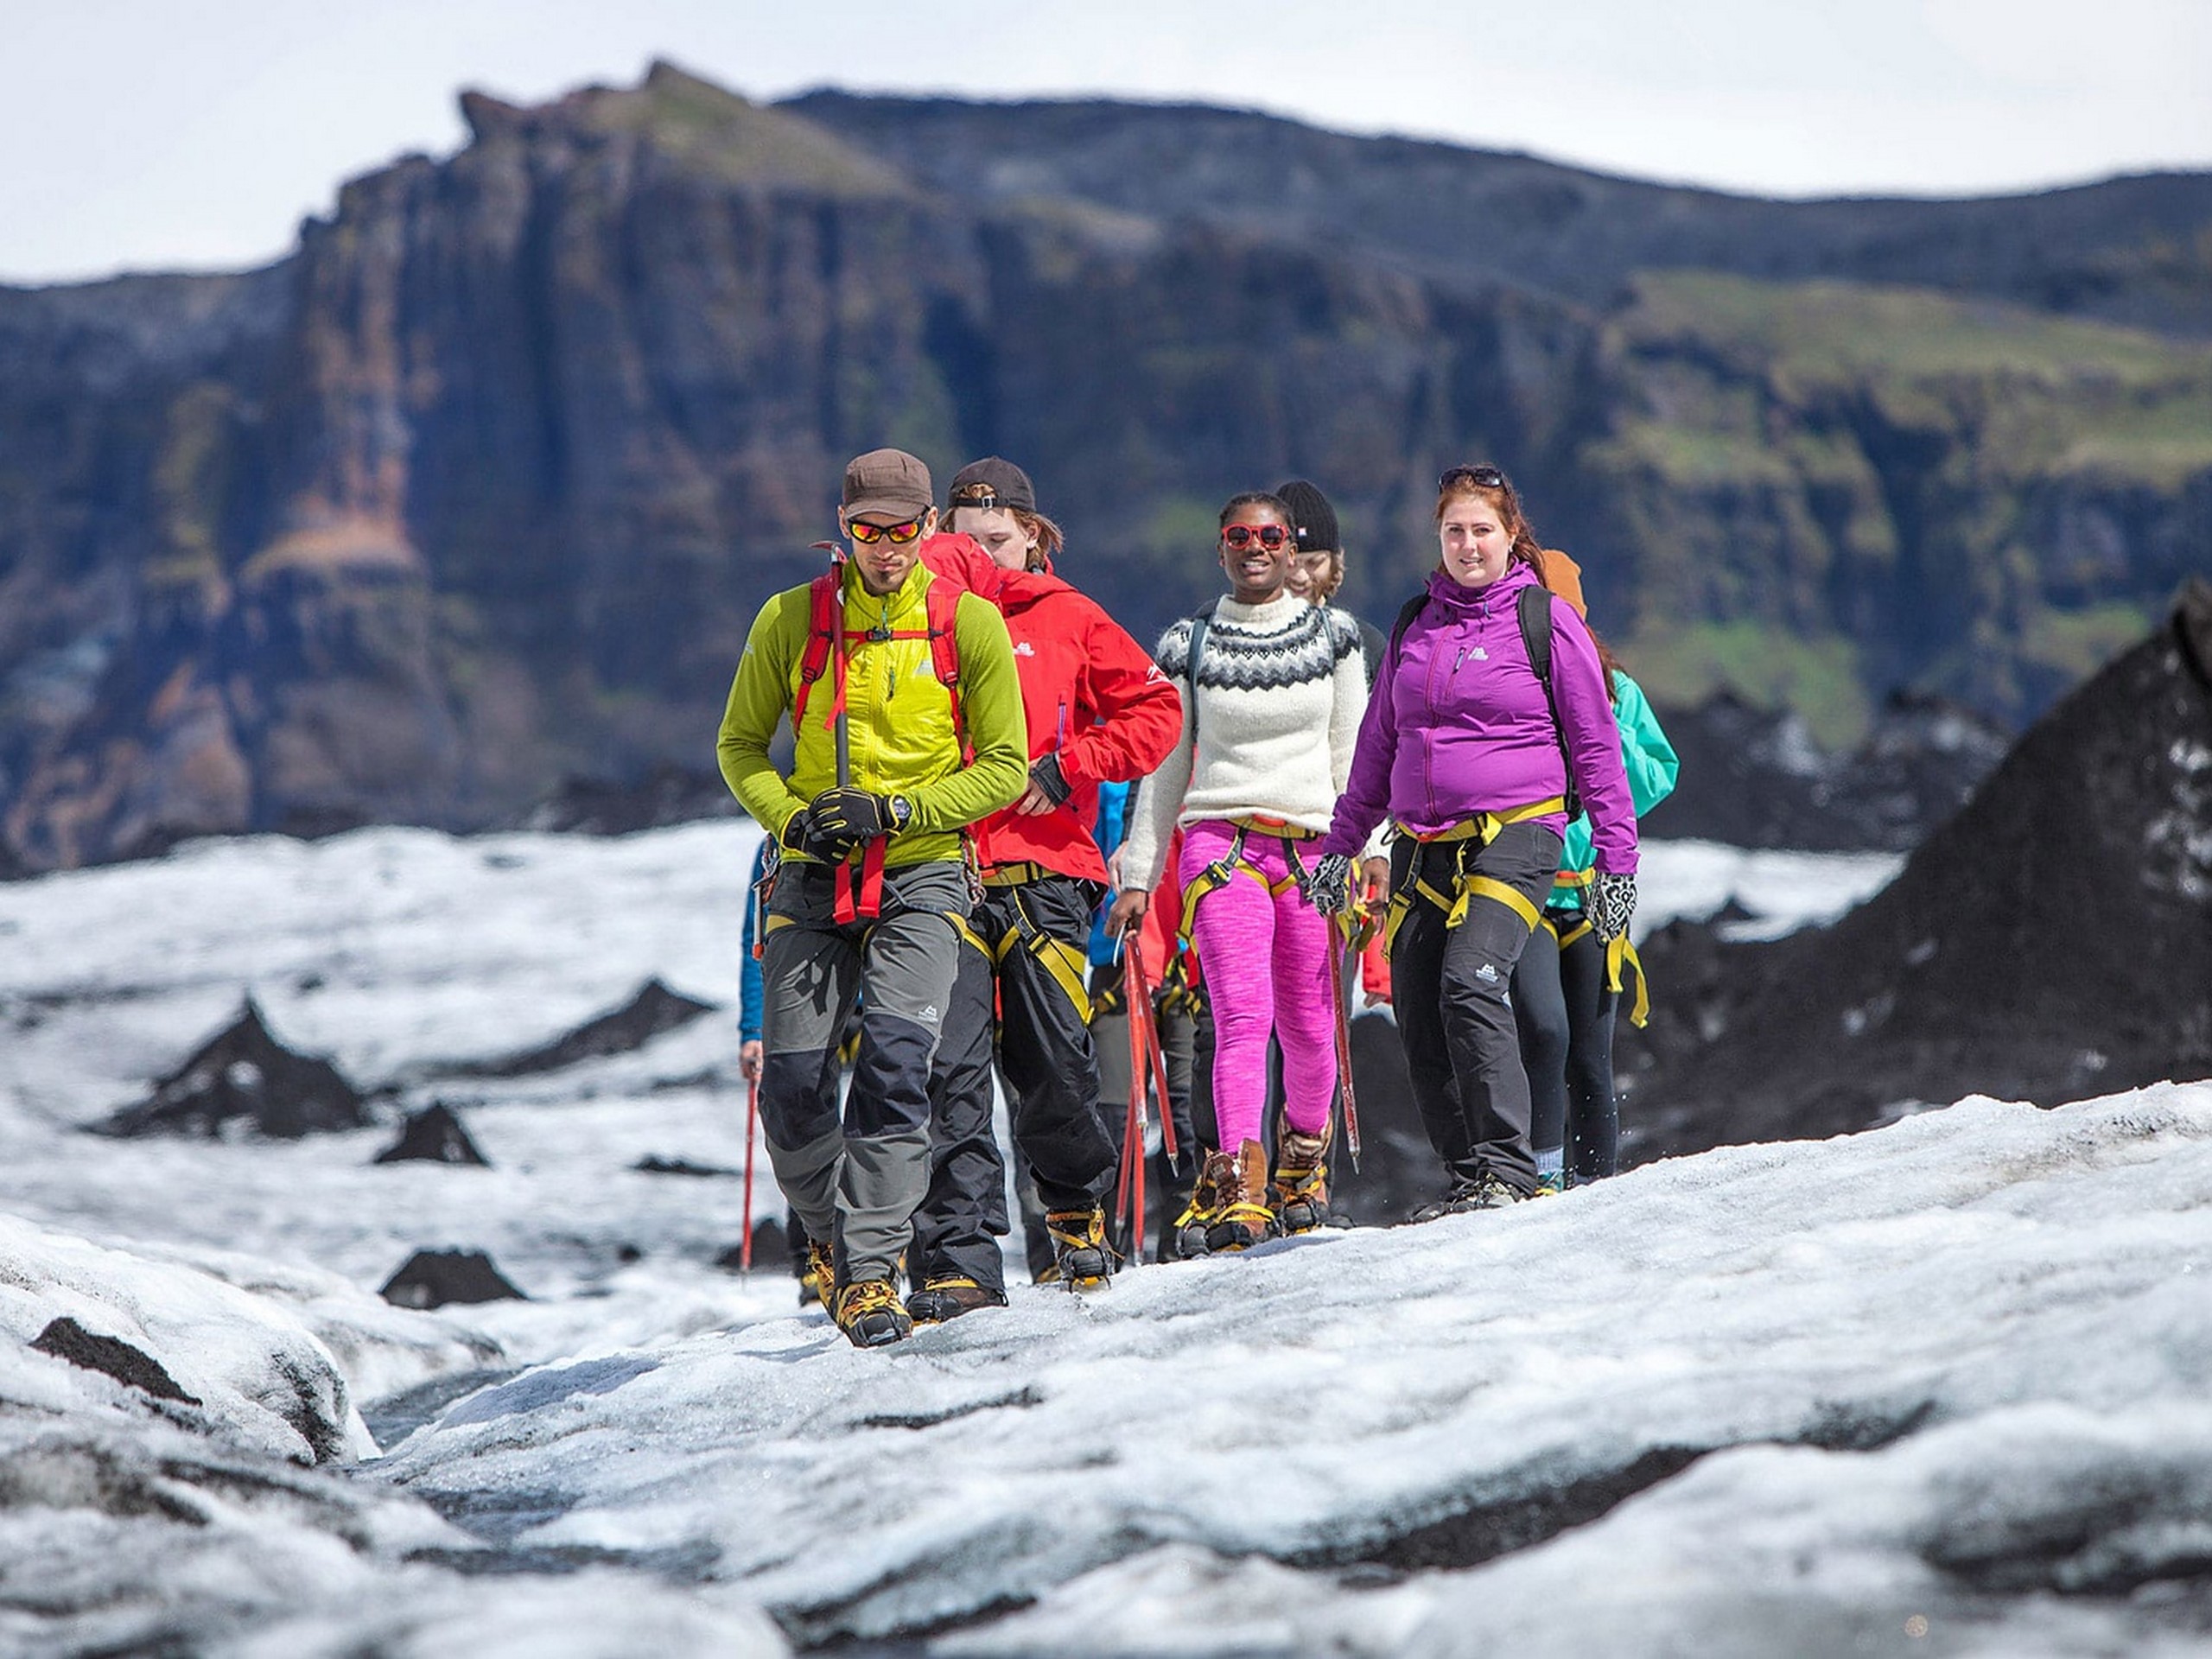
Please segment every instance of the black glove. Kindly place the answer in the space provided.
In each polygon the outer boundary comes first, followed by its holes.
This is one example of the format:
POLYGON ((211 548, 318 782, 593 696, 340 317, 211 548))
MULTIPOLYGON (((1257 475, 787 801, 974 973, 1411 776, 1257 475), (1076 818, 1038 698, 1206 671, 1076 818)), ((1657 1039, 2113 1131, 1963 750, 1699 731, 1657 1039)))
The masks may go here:
POLYGON ((781 846, 786 851, 825 862, 839 862, 845 857, 849 849, 847 843, 823 834, 818 827, 811 809, 803 808, 791 817, 779 838, 781 846))
POLYGON ((1032 763, 1029 773, 1031 783, 1047 797, 1055 807, 1065 804, 1072 792, 1072 785, 1066 780, 1057 753, 1048 753, 1032 763))
POLYGON ((899 798, 876 794, 851 786, 841 786, 823 791, 811 802, 808 810, 817 833, 850 845, 892 835, 903 829, 912 812, 899 798))
POLYGON ((1325 855, 1319 861, 1306 885, 1306 896, 1317 911, 1327 917, 1350 911, 1352 895, 1352 860, 1348 855, 1325 855))
POLYGON ((1589 918, 1599 940, 1607 943, 1627 936, 1637 903, 1635 875, 1599 871, 1594 874, 1587 900, 1589 918))

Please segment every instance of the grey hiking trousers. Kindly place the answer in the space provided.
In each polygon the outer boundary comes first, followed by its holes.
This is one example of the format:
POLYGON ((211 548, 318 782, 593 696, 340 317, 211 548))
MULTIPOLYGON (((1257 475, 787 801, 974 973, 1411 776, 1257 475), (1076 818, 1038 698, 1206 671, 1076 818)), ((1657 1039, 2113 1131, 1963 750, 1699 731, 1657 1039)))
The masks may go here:
POLYGON ((930 1179, 930 1071, 953 983, 970 898, 963 864, 941 861, 886 871, 880 917, 842 926, 834 920, 833 872, 825 866, 792 862, 779 870, 766 908, 762 945, 764 1064, 760 1105, 774 1173, 791 1208, 813 1238, 834 1240, 840 1283, 893 1279, 930 1179), (858 996, 861 1039, 852 1081, 840 1116, 836 1045, 858 996))

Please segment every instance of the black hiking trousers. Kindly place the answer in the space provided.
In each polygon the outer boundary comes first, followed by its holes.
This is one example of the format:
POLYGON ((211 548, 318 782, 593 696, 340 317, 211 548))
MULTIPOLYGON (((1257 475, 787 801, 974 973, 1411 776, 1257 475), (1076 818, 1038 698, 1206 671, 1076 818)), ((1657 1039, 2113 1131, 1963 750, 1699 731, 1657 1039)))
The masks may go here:
POLYGON ((1562 844, 1560 836, 1535 823, 1509 824, 1478 851, 1468 842, 1421 842, 1402 836, 1393 846, 1393 893, 1413 893, 1389 944, 1395 1001, 1413 1092, 1433 1146, 1456 1179, 1471 1180, 1488 1172, 1524 1195, 1534 1192, 1537 1176, 1529 1137, 1531 1100, 1508 991, 1514 968, 1530 938, 1531 921, 1554 881, 1562 844), (1411 887, 1417 858, 1420 880, 1454 901, 1461 874, 1491 879, 1521 897, 1525 909, 1485 893, 1471 895, 1459 924, 1448 926, 1449 909, 1411 887))
POLYGON ((1052 874, 1012 886, 988 886, 969 921, 930 1081, 931 1125, 931 1180, 917 1214, 908 1278, 918 1289, 936 1277, 967 1276, 986 1288, 1004 1291, 1003 1256, 999 1242, 1009 1230, 1005 1160, 993 1130, 993 1061, 1005 1076, 1014 1139, 1045 1206, 1051 1211, 1088 1209, 1110 1198, 1118 1166, 1118 1122, 1110 1133, 1100 1108, 1097 1061, 1090 1031, 1085 951, 1096 898, 1090 884, 1052 874))
POLYGON ((1532 1097, 1531 1143, 1539 1153, 1562 1147, 1565 1168, 1577 1182, 1589 1182, 1617 1173, 1619 1121, 1611 1057, 1619 994, 1606 986, 1605 950, 1579 908, 1548 909, 1515 969, 1510 992, 1532 1097))

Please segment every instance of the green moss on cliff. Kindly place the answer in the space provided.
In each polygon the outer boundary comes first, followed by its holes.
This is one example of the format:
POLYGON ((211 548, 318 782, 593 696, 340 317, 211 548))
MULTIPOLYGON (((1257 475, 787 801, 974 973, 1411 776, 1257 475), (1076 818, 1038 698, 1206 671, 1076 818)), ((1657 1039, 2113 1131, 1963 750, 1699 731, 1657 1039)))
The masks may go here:
POLYGON ((1859 404, 1899 429, 1955 434, 1980 446, 1974 464, 1989 474, 2016 478, 2084 468, 2139 476, 2164 486, 2212 463, 2212 349, 2122 327, 1918 290, 1827 282, 1773 283, 1716 273, 1677 271, 1640 276, 1634 304, 1617 322, 1613 345, 1627 359, 1638 361, 1648 417, 1672 432, 1665 441, 1635 438, 1647 455, 1705 478, 1733 463, 1739 477, 1770 474, 1776 448, 1797 443, 1793 416, 1816 419, 1859 404), (1761 389, 1755 406, 1745 400, 1747 383, 1761 389))
POLYGON ((912 194, 912 187, 893 167, 842 142, 816 123, 761 106, 664 62, 657 62, 639 88, 586 94, 586 120, 597 130, 645 133, 656 147, 689 167, 734 185, 772 185, 811 194, 845 198, 912 194))
POLYGON ((1870 728, 1872 709, 1854 645, 1835 635, 1804 639, 1748 622, 1664 624, 1644 627, 1620 645, 1623 663, 1655 702, 1669 706, 1692 707, 1725 687, 1759 707, 1790 707, 1803 716, 1815 739, 1834 752, 1855 747, 1870 728))

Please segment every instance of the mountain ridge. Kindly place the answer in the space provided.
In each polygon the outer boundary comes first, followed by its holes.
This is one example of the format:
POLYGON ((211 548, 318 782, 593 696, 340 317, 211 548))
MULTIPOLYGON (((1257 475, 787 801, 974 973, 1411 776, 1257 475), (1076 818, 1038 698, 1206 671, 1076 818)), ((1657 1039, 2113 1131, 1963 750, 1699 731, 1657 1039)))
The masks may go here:
MULTIPOLYGON (((980 453, 1014 454, 1071 537, 1063 568, 1145 639, 1209 590, 1213 508, 1228 492, 1305 474, 1336 499, 1351 551, 1345 602, 1378 616, 1427 569, 1435 470, 1471 454, 1509 468, 1548 539, 1581 559, 1594 612, 1656 701, 1686 706, 1720 690, 1799 711, 1828 747, 1852 748, 1898 687, 2017 723, 2140 632, 2212 539, 2212 358, 2162 283, 2212 245, 2212 181, 2070 193, 2056 212, 2133 226, 2107 283, 2044 310, 1999 295, 1743 274, 1591 264, 1568 292, 1443 259, 1464 229, 1372 142, 1225 111, 1190 118, 1238 143, 1197 145, 1181 116, 1089 104, 1076 117, 860 100, 759 105, 665 64, 636 86, 588 88, 528 109, 469 93, 472 143, 449 158, 408 157, 349 181, 289 257, 255 271, 0 293, 0 842, 23 868, 91 861, 190 834, 399 820, 461 828, 510 820, 568 777, 619 777, 700 759, 751 614, 767 594, 811 572, 846 456, 893 442, 944 472, 980 453), (1275 179, 1298 179, 1321 236, 1293 237, 1254 204, 1275 179), (2151 234, 2203 199, 2194 238, 2151 234), (1020 129, 985 167, 973 134, 1020 129), (2164 337, 2102 313, 2164 317, 2164 337)), ((1662 232, 1696 245, 1707 200, 1512 160, 1508 182, 1549 180, 1573 198, 1522 197, 1497 234, 1565 261, 1611 195, 1696 222, 1662 232)), ((1428 144, 1424 166, 1491 178, 1481 156, 1428 144)), ((1788 238, 1764 230, 1735 251, 1754 264, 1788 238)))

